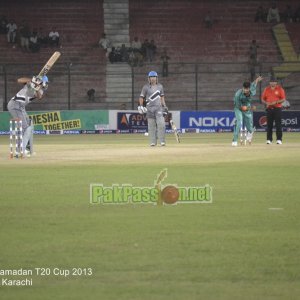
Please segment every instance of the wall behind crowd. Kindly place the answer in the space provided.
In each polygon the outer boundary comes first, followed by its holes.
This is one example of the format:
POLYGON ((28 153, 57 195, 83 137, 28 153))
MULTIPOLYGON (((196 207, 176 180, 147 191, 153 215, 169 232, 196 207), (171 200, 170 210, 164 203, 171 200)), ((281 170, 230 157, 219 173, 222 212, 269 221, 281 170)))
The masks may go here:
MULTIPOLYGON (((205 97, 218 85, 220 90, 228 92, 227 99, 238 88, 241 80, 250 76, 247 63, 249 56, 249 47, 251 40, 255 39, 259 45, 257 59, 261 62, 279 63, 282 58, 272 35, 271 28, 275 24, 261 21, 255 23, 255 14, 259 5, 263 5, 266 10, 270 5, 270 1, 215 1, 211 2, 203 1, 162 1, 152 0, 150 7, 148 1, 129 1, 129 27, 130 41, 137 35, 142 42, 146 38, 155 42, 157 48, 153 63, 146 62, 144 69, 136 69, 146 73, 147 69, 154 66, 161 75, 162 69, 161 54, 166 48, 169 58, 169 77, 161 80, 165 80, 167 91, 173 91, 172 98, 176 103, 184 100, 184 93, 185 87, 191 88, 183 75, 180 80, 180 89, 176 79, 183 69, 179 64, 185 62, 193 62, 208 63, 204 70, 210 72, 212 76, 206 75, 197 83, 204 88, 201 92, 201 97, 205 97), (236 62, 245 63, 243 72, 232 74, 232 82, 215 75, 220 75, 213 67, 209 68, 209 62, 236 62), (205 19, 209 13, 212 22, 208 27, 205 19), (209 77, 209 81, 201 81, 209 77)), ((47 32, 55 25, 61 37, 59 48, 63 54, 59 64, 50 76, 55 83, 55 90, 50 87, 48 97, 54 100, 50 105, 47 101, 47 108, 55 107, 60 108, 64 107, 66 102, 68 81, 68 69, 64 65, 72 63, 72 71, 76 73, 72 78, 71 98, 74 106, 89 107, 104 107, 105 97, 105 65, 108 61, 106 57, 97 44, 104 30, 103 1, 95 0, 59 1, 55 0, 51 2, 31 0, 25 6, 23 1, 12 0, 6 3, 1 1, 0 5, 1 13, 9 19, 14 19, 18 25, 25 18, 31 27, 42 26, 47 32), (95 98, 97 103, 88 103, 87 92, 92 89, 96 91, 95 98), (97 65, 98 71, 96 75, 92 75, 97 65), (89 63, 85 68, 81 63, 89 63), (65 75, 56 74, 57 70, 65 75)), ((15 48, 7 43, 5 36, 1 35, 1 42, 0 61, 4 63, 36 63, 37 67, 48 58, 53 49, 49 47, 42 47, 38 53, 25 53, 17 44, 15 48)), ((286 26, 291 34, 291 39, 297 52, 299 47, 298 23, 287 22, 286 26)), ((16 71, 8 76, 9 89, 8 96, 16 90, 15 82, 16 71)), ((281 12, 285 9, 286 1, 276 1, 281 12)), ((288 1, 294 9, 298 6, 298 1, 288 1)), ((141 80, 136 85, 138 91, 141 80)), ((264 69, 266 76, 269 70, 264 69)), ((105 107, 109 108, 109 104, 105 103, 105 107)), ((219 98, 217 94, 211 97, 219 98)), ((195 100, 191 94, 191 101, 195 100)), ((230 72, 230 63, 227 70, 230 72)))

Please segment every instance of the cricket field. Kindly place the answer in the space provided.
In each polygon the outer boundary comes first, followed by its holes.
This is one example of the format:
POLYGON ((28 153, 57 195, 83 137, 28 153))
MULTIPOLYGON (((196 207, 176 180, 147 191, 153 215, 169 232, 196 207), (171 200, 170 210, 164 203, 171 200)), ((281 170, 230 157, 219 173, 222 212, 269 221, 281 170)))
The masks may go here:
POLYGON ((284 133, 283 145, 265 145, 265 133, 256 133, 252 146, 231 147, 232 133, 213 134, 185 134, 181 136, 182 143, 177 144, 173 134, 167 134, 167 147, 148 147, 148 138, 141 134, 35 136, 35 155, 30 158, 9 160, 9 136, 0 136, 0 227, 0 300, 63 300, 67 299, 140 300, 186 300, 279 299, 300 299, 300 183, 300 133, 284 133), (134 203, 112 204, 90 203, 90 184, 100 184, 106 187, 125 184, 140 187, 153 187, 160 172, 167 169, 167 173, 161 185, 175 184, 186 187, 210 186, 212 190, 212 203, 180 203, 173 205, 156 205, 152 203, 134 203))

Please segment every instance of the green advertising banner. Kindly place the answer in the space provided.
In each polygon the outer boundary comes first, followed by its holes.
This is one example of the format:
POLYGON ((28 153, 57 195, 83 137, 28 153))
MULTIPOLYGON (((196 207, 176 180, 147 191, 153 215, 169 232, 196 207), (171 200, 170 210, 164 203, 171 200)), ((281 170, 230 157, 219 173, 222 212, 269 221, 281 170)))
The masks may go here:
MULTIPOLYGON (((78 110, 74 111, 70 110, 71 111, 52 111, 40 112, 29 111, 28 114, 35 124, 34 129, 37 130, 90 130, 107 129, 109 125, 109 115, 108 111, 100 110, 78 110)), ((9 131, 9 120, 12 118, 8 112, 0 112, 0 131, 9 131)))

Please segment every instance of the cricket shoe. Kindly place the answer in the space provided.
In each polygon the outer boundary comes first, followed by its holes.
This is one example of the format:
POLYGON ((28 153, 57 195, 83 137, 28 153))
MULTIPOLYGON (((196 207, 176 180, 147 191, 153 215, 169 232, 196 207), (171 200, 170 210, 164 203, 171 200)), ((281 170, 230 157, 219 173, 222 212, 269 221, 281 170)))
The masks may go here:
POLYGON ((267 139, 266 144, 272 144, 272 141, 268 140, 267 139))
POLYGON ((25 150, 22 156, 21 156, 19 152, 15 152, 14 156, 15 158, 26 157, 31 157, 31 155, 30 151, 26 150, 25 150))
POLYGON ((162 145, 162 147, 166 145, 166 143, 165 142, 161 142, 160 145, 161 147, 162 145))
POLYGON ((157 145, 155 143, 151 143, 150 146, 153 147, 157 145))
POLYGON ((277 140, 276 144, 277 144, 281 145, 282 143, 282 141, 281 140, 277 140))
POLYGON ((31 152, 29 150, 25 149, 24 155, 27 157, 31 157, 31 152))
POLYGON ((238 142, 237 141, 233 141, 232 144, 233 147, 237 147, 238 146, 238 142))

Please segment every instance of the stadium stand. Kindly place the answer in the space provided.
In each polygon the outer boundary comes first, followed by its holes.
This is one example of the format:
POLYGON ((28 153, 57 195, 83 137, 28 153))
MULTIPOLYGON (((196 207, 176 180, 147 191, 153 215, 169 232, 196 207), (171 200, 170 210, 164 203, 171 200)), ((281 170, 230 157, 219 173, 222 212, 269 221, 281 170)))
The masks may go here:
POLYGON ((6 35, 0 35, 0 63, 4 66, 7 73, 7 83, 8 87, 7 94, 8 98, 16 92, 19 88, 16 83, 16 78, 20 76, 37 74, 36 73, 48 59, 55 50, 62 51, 62 56, 49 75, 50 81, 50 86, 44 102, 39 105, 37 103, 31 107, 42 109, 67 109, 69 100, 68 98, 72 98, 71 108, 76 108, 76 106, 82 102, 92 108, 96 103, 87 103, 87 97, 86 93, 88 89, 93 88, 96 90, 96 99, 101 99, 105 98, 105 73, 103 65, 106 61, 105 54, 97 45, 100 37, 104 29, 103 22, 103 8, 102 1, 94 0, 54 0, 50 2, 31 0, 25 5, 24 1, 13 0, 9 1, 0 1, 0 8, 1 14, 7 17, 7 19, 14 19, 18 26, 23 19, 27 21, 31 29, 42 27, 48 34, 54 25, 60 34, 60 48, 42 47, 39 53, 31 53, 23 52, 18 44, 13 49, 13 45, 7 43, 6 35), (70 86, 68 86, 68 78, 70 74, 72 80, 70 86), (51 97, 51 102, 46 100, 51 97), (95 76, 89 76, 92 72, 95 76))
MULTIPOLYGON (((160 49, 166 48, 171 59, 170 67, 170 74, 168 79, 162 79, 165 86, 169 87, 168 95, 175 107, 185 104, 190 108, 205 109, 232 109, 231 101, 234 91, 240 87, 242 82, 249 77, 247 62, 249 55, 249 47, 251 40, 255 39, 259 43, 258 59, 262 64, 262 74, 268 77, 274 66, 280 65, 283 60, 272 31, 275 24, 271 23, 258 23, 254 22, 255 11, 260 4, 269 9, 270 2, 266 1, 183 1, 153 1, 149 7, 147 0, 130 1, 130 20, 131 36, 138 36, 141 40, 153 38, 160 49), (187 78, 178 79, 180 72, 186 72, 187 66, 175 69, 174 62, 180 63, 185 62, 198 62, 198 69, 199 73, 197 78, 198 96, 195 95, 195 85, 190 84, 196 79, 191 75, 187 78), (206 28, 204 21, 204 16, 210 10, 214 21, 212 28, 206 28), (193 104, 196 96, 198 100, 198 105, 193 104)), ((299 31, 299 23, 297 24, 287 24, 288 30, 291 35, 291 39, 294 45, 299 45, 297 30, 299 31)), ((285 6, 285 2, 281 2, 277 4, 282 12, 285 6)), ((291 101, 295 108, 299 102, 298 97, 291 101)), ((284 83, 292 86, 289 78, 285 78, 284 83)), ((290 1, 293 8, 298 5, 297 1, 290 1)), ((292 89, 287 91, 288 97, 294 95, 292 89)), ((290 77, 298 77, 294 75, 290 77)))
MULTIPOLYGON (((12 0, 7 3, 0 2, 1 13, 9 19, 14 18, 18 24, 22 19, 29 20, 31 28, 37 24, 50 31, 54 23, 61 35, 62 57, 49 76, 51 83, 48 93, 51 102, 46 100, 40 105, 35 105, 34 109, 73 109, 114 108, 125 107, 129 109, 136 106, 132 101, 136 101, 142 86, 146 80, 146 75, 150 69, 155 69, 161 74, 160 54, 165 47, 171 59, 169 63, 169 76, 159 80, 164 84, 170 108, 175 109, 232 109, 231 101, 235 90, 241 86, 242 81, 249 77, 247 62, 249 54, 249 45, 253 38, 259 43, 258 60, 263 62, 263 74, 268 76, 273 67, 279 65, 283 60, 272 31, 274 24, 266 23, 255 23, 254 18, 257 7, 262 4, 266 9, 270 5, 270 1, 241 1, 229 0, 221 1, 167 0, 163 1, 153 0, 150 6, 147 0, 132 1, 128 0, 54 0, 50 3, 42 1, 30 0, 30 6, 36 9, 24 9, 24 1, 12 0), (123 62, 119 64, 120 68, 107 67, 107 60, 103 51, 96 46, 101 34, 110 28, 105 23, 105 9, 111 6, 111 1, 122 8, 122 16, 128 23, 128 37, 123 36, 121 40, 130 41, 137 35, 142 42, 145 38, 153 39, 158 47, 158 54, 153 62, 133 69, 134 75, 132 82, 133 93, 124 97, 121 86, 131 89, 130 72, 121 77, 114 73, 113 69, 126 69, 123 62), (212 28, 205 28, 204 17, 210 10, 214 21, 212 28), (94 88, 96 92, 94 102, 88 102, 87 90, 94 88), (114 77, 118 77, 119 86, 107 84, 107 78, 114 77), (128 19, 124 6, 128 2, 128 19), (71 85, 67 84, 71 78, 71 85), (122 82, 122 77, 127 79, 122 82)), ((6 41, 6 36, 0 35, 0 63, 5 67, 6 77, 0 71, 0 81, 7 81, 7 97, 14 94, 18 88, 15 83, 16 77, 28 73, 28 69, 36 72, 52 53, 54 48, 41 48, 40 53, 23 53, 17 46, 14 50, 6 41)), ((299 52, 299 23, 286 24, 294 48, 299 52)), ((117 40, 117 33, 111 29, 110 37, 117 40)), ((279 9, 284 9, 285 3, 278 2, 279 9)), ((289 1, 293 8, 297 6, 297 1, 289 1)), ((283 81, 292 86, 288 77, 283 81)), ((298 77, 294 74, 290 77, 298 77)))
POLYGON ((260 43, 260 58, 266 60, 273 61, 278 59, 278 53, 276 48, 274 48, 274 43, 271 30, 273 24, 268 24, 254 23, 254 16, 258 1, 215 1, 211 2, 203 1, 155 1, 149 6, 146 1, 130 1, 130 18, 131 36, 139 36, 142 41, 145 38, 154 37, 157 44, 167 48, 172 60, 181 62, 196 61, 244 61, 248 51, 250 40, 255 39, 260 43), (211 29, 206 28, 204 22, 204 16, 210 10, 215 21, 211 29))

